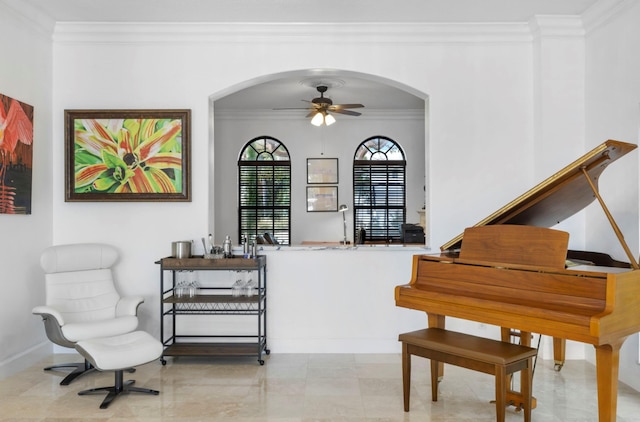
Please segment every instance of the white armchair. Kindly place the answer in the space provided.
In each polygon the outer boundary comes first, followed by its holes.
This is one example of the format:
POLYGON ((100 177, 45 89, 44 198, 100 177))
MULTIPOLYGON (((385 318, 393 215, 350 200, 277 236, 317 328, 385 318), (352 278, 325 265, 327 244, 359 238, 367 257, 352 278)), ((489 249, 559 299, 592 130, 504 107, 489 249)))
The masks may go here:
MULTIPOLYGON (((45 273, 46 305, 34 307, 33 314, 42 316, 47 336, 51 342, 64 347, 74 348, 77 341, 114 336, 135 331, 138 325, 137 308, 144 300, 142 296, 120 297, 115 288, 111 269, 118 257, 117 251, 112 246, 100 244, 68 244, 49 247, 42 253, 40 263, 45 273)), ((62 380, 61 385, 67 385, 79 376, 95 369, 86 359, 83 363, 62 364, 50 366, 44 369, 72 368, 72 372, 62 380)))

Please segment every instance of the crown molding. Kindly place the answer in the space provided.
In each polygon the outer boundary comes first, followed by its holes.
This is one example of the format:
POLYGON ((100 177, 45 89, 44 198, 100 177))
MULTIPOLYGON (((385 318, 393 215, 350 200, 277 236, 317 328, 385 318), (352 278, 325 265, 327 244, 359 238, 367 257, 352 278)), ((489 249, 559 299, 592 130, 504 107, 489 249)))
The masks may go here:
POLYGON ((587 36, 592 32, 605 25, 631 8, 639 4, 638 0, 600 0, 582 14, 587 36))
POLYGON ((4 10, 25 25, 40 34, 47 39, 50 40, 55 30, 55 21, 41 11, 20 0, 2 0, 0 3, 0 11, 4 10))
POLYGON ((531 36, 527 23, 474 23, 470 24, 420 23, 233 23, 153 23, 59 22, 56 26, 54 37, 55 43, 158 43, 162 44, 187 42, 220 43, 279 43, 286 42, 296 44, 339 43, 366 44, 401 44, 406 45, 436 43, 499 43, 530 42, 531 36))
POLYGON ((547 38, 583 38, 585 34, 582 18, 579 16, 536 15, 529 22, 529 26, 533 37, 538 38, 542 37, 547 38))

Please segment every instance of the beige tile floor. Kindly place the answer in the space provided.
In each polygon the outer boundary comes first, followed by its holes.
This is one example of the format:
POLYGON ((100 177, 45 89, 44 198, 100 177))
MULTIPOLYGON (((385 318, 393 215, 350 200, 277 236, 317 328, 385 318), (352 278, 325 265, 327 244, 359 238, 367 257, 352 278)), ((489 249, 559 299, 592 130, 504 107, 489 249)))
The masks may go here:
MULTIPOLYGON (((119 397, 105 410, 98 409, 104 395, 77 396, 77 391, 98 386, 113 385, 113 373, 96 373, 82 377, 68 386, 59 386, 62 373, 45 372, 41 369, 50 363, 67 361, 75 356, 56 355, 28 369, 0 381, 0 421, 127 421, 318 422, 323 421, 372 422, 421 421, 495 422, 494 405, 490 403, 494 386, 491 376, 447 365, 438 402, 431 402, 427 360, 413 357, 411 408, 409 413, 403 412, 401 366, 400 354, 283 354, 271 353, 261 367, 254 358, 216 359, 189 358, 171 359, 164 367, 157 361, 139 367, 134 374, 125 373, 125 379, 136 379, 136 385, 161 390, 158 396, 131 394, 119 397)), ((554 371, 551 361, 538 361, 534 380, 534 395, 539 403, 533 414, 533 421, 558 422, 594 422, 598 420, 594 366, 582 361, 569 361, 559 373, 554 371)), ((640 422, 640 392, 620 384, 618 403, 618 421, 640 422)), ((522 415, 510 407, 507 412, 507 421, 523 421, 522 415)))

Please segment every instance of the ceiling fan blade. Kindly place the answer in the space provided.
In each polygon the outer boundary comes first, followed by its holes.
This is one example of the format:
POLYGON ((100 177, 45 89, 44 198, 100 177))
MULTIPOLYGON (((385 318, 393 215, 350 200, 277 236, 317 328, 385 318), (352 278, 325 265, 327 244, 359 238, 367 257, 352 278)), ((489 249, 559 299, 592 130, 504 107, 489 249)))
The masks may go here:
POLYGON ((314 110, 312 111, 318 110, 322 107, 319 105, 306 100, 300 100, 309 104, 307 107, 291 107, 273 108, 273 110, 314 110))
POLYGON ((315 102, 305 100, 301 100, 309 104, 309 108, 321 109, 323 106, 323 104, 313 103, 315 102))
POLYGON ((338 109, 334 110, 331 110, 332 113, 336 113, 341 114, 353 116, 360 116, 361 114, 362 113, 353 111, 349 110, 345 110, 338 109))
POLYGON ((287 107, 283 108, 275 108, 272 110, 296 110, 305 109, 309 111, 305 118, 311 118, 315 116, 319 113, 326 114, 329 112, 346 115, 355 116, 360 116, 361 113, 346 109, 357 108, 364 108, 363 104, 356 103, 350 104, 333 104, 330 98, 324 97, 324 93, 328 89, 322 85, 316 88, 320 93, 320 97, 315 98, 310 101, 308 100, 300 100, 308 104, 308 107, 304 108, 291 108, 287 107))
POLYGON ((364 108, 364 105, 360 104, 337 104, 329 107, 330 110, 344 109, 357 108, 364 108))

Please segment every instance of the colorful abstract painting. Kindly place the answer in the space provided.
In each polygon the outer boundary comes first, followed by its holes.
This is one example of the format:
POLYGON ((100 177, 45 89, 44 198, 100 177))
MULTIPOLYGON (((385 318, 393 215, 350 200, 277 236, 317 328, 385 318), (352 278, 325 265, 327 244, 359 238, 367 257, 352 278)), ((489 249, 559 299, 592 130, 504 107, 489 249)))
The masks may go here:
POLYGON ((66 110, 67 158, 67 201, 85 200, 94 201, 148 201, 163 200, 168 201, 189 200, 189 133, 190 115, 189 110, 66 110))
POLYGON ((33 106, 26 104, 7 96, 0 94, 0 213, 7 214, 31 214, 32 169, 33 119, 33 106))

